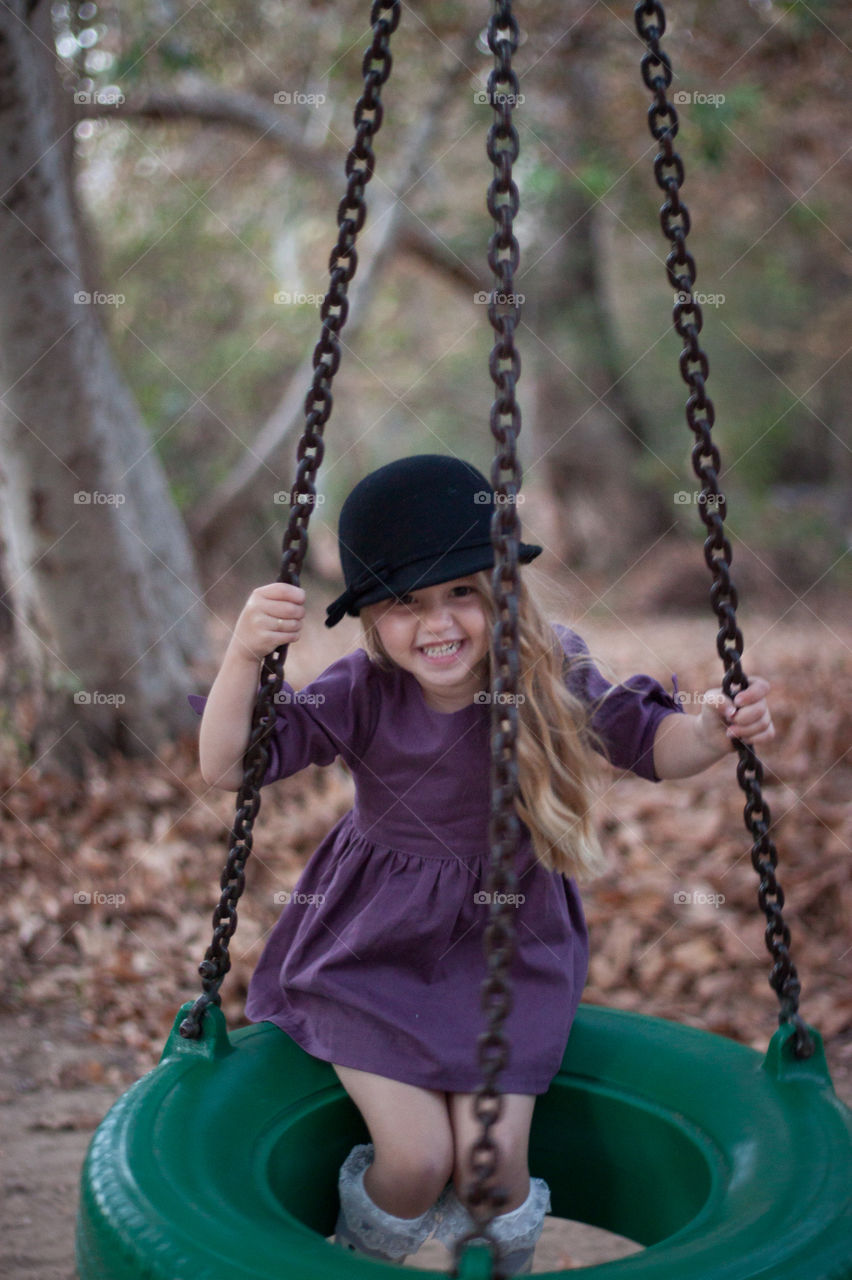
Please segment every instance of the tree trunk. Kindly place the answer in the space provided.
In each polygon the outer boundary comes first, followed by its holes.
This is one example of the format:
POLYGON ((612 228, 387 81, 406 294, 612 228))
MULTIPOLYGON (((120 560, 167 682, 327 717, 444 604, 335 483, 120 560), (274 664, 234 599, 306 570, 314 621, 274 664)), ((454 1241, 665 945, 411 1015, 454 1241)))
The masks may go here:
POLYGON ((0 428, 2 443, 2 573, 12 605, 14 655, 6 674, 7 687, 32 692, 35 720, 32 744, 62 766, 74 765, 84 744, 102 753, 114 746, 134 755, 156 750, 161 738, 191 725, 183 694, 188 682, 187 663, 203 649, 201 598, 187 536, 136 405, 112 359, 102 321, 110 305, 120 305, 120 297, 92 291, 81 261, 79 228, 59 120, 65 115, 52 55, 53 39, 47 0, 28 8, 24 0, 11 0, 0 9, 0 311, 0 369, 5 383, 0 428))
POLYGON ((551 205, 550 229, 564 228, 562 236, 555 234, 537 292, 528 309, 528 323, 537 334, 544 334, 549 351, 537 356, 535 420, 531 441, 531 462, 541 458, 551 481, 544 489, 559 495, 556 555, 575 566, 601 571, 623 562, 648 540, 673 528, 673 514, 655 489, 639 476, 642 457, 648 447, 646 422, 626 383, 610 318, 601 263, 606 252, 601 244, 594 200, 579 188, 565 183, 551 205))

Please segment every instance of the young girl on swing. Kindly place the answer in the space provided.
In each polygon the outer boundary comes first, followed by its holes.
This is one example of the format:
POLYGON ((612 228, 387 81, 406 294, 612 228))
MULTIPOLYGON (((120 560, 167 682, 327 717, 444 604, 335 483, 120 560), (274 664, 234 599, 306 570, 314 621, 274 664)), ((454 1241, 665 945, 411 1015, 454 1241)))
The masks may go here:
MULTIPOLYGON (((348 614, 361 617, 364 646, 336 662, 299 693, 283 685, 265 783, 341 756, 355 780, 355 804, 324 839, 305 868, 251 978, 246 1009, 249 1019, 277 1023, 310 1054, 330 1062, 364 1119, 373 1142, 353 1148, 340 1170, 337 1242, 366 1255, 400 1262, 433 1232, 449 1246, 474 1225, 460 1198, 470 1176, 469 1151, 478 1134, 470 1097, 480 1083, 475 1042, 485 1022, 480 1008, 490 796, 489 650, 494 609, 491 594, 493 490, 478 470, 455 458, 426 454, 386 465, 360 481, 343 505, 338 532, 346 590, 327 610, 329 627, 348 614)), ((559 1067, 588 970, 587 934, 576 882, 599 871, 603 860, 592 829, 591 748, 649 780, 679 778, 701 771, 733 749, 732 737, 755 743, 773 737, 765 680, 756 678, 731 702, 717 689, 704 696, 699 715, 689 715, 648 675, 612 687, 597 671, 577 634, 546 621, 522 583, 520 600, 519 801, 523 833, 517 857, 516 954, 510 971, 515 999, 505 1027, 512 1054, 501 1078, 505 1109, 494 1133, 500 1154, 499 1179, 510 1198, 491 1226, 505 1274, 527 1272, 550 1203, 545 1181, 528 1176, 528 1138, 535 1096, 545 1092, 559 1067)), ((261 661, 269 651, 298 641, 305 612, 303 589, 277 582, 254 590, 243 609, 202 715, 200 767, 209 785, 238 789, 261 661)), ((542 548, 521 543, 520 563, 529 563, 542 548)))

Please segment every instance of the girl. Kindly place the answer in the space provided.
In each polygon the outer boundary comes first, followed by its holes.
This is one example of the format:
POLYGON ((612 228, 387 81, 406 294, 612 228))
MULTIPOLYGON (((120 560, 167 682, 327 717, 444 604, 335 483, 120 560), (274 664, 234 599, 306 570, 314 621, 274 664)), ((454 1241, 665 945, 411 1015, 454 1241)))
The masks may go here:
MULTIPOLYGON (((468 1153, 478 1134, 470 1099, 479 1082, 475 1041, 485 1022, 480 1008, 490 794, 489 699, 493 490, 481 473, 456 458, 426 455, 390 463, 362 479, 344 503, 338 531, 346 590, 327 610, 329 627, 347 613, 362 621, 364 646, 336 662, 301 692, 283 686, 265 783, 341 757, 354 775, 355 803, 313 854, 266 945, 248 988, 247 1016, 276 1023, 312 1055, 330 1062, 365 1120, 373 1143, 355 1147, 340 1169, 337 1242, 361 1253, 400 1262, 433 1232, 449 1246, 474 1225, 459 1197, 470 1175, 468 1153)), ((717 689, 706 695, 693 717, 647 675, 613 687, 596 671, 579 636, 544 619, 522 584, 520 605, 519 800, 523 834, 517 856, 516 952, 511 971, 515 999, 505 1027, 512 1055, 500 1079, 506 1102, 494 1134, 500 1155, 499 1177, 510 1198, 491 1226, 505 1274, 528 1272, 550 1199, 547 1185, 528 1173, 527 1146, 535 1096, 546 1091, 561 1061, 588 969, 587 934, 576 882, 599 871, 603 860, 592 829, 591 748, 650 780, 683 777, 702 770, 731 750, 733 736, 754 743, 773 737, 764 680, 756 679, 731 702, 717 689)), ((262 657, 301 636, 305 595, 301 588, 275 583, 254 590, 243 609, 202 715, 200 767, 209 785, 238 789, 262 657)), ((542 548, 520 543, 520 563, 531 561, 542 548)))

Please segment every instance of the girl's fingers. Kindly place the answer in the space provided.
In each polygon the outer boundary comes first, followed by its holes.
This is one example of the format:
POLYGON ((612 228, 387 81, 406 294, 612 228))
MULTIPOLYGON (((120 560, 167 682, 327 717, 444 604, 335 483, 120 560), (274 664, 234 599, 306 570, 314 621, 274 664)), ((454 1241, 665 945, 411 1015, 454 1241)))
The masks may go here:
POLYGON ((769 709, 764 701, 748 706, 741 706, 730 720, 727 732, 729 737, 751 742, 761 740, 768 740, 774 737, 774 727, 769 709))
POLYGON ((757 676, 751 678, 748 687, 736 694, 733 701, 736 706, 747 706, 766 699, 771 687, 768 681, 761 677, 757 676))
POLYGON ((280 634, 297 632, 301 630, 301 620, 293 618, 274 618, 270 620, 269 629, 276 634, 280 634))
POLYGON ((302 628, 302 610, 298 609, 298 615, 275 616, 265 611, 259 614, 249 613, 235 631, 235 636, 241 648, 253 654, 258 660, 283 644, 292 644, 299 638, 302 628))
POLYGON ((305 600, 306 594, 303 588, 294 586, 290 584, 276 582, 256 589, 253 594, 255 598, 265 602, 276 601, 286 601, 295 604, 302 604, 305 600))

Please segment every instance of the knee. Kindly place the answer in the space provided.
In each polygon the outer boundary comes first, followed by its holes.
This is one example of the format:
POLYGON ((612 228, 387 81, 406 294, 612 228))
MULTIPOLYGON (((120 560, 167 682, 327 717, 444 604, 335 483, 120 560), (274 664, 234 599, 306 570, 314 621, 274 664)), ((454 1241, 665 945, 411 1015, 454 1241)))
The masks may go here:
POLYGON ((389 1211, 396 1212, 398 1216, 416 1216, 432 1206, 452 1176, 454 1159, 451 1140, 441 1141, 437 1134, 429 1140, 391 1149, 376 1146, 374 1163, 367 1180, 377 1192, 377 1198, 398 1207, 389 1211))
POLYGON ((410 1151, 406 1177, 424 1189, 424 1196, 431 1204, 440 1194, 452 1176, 454 1159, 451 1141, 443 1145, 433 1144, 426 1151, 410 1151))

